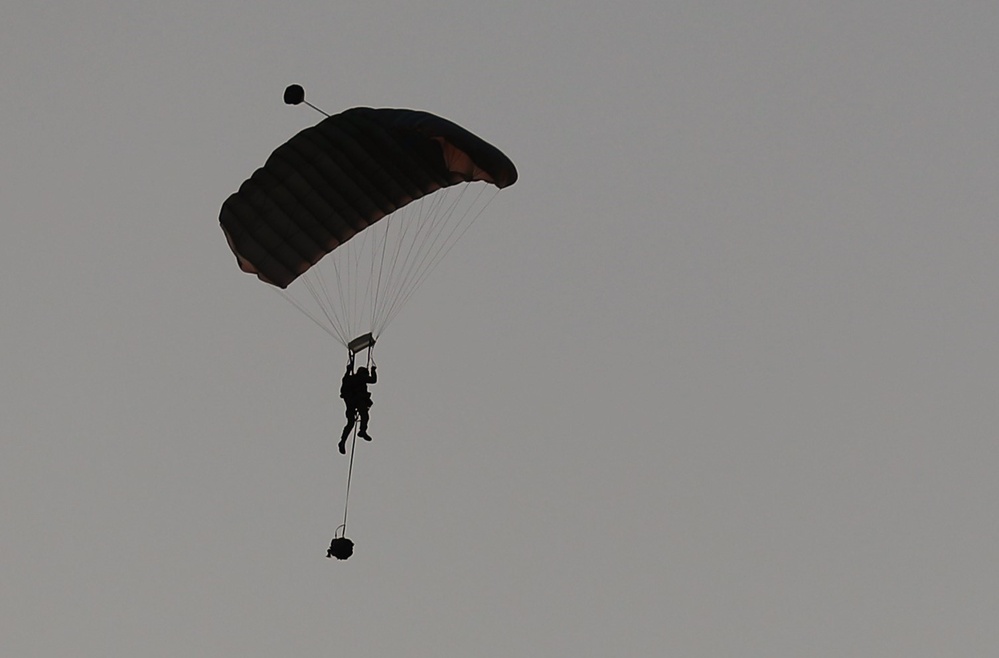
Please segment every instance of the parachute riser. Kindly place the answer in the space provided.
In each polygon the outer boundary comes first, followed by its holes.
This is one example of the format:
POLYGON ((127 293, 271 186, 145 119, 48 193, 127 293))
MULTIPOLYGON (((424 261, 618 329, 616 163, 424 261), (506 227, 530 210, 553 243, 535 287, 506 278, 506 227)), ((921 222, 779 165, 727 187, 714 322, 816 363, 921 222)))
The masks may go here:
POLYGON ((376 340, 370 332, 357 337, 347 344, 349 355, 349 365, 351 372, 354 368, 355 361, 357 354, 367 349, 366 362, 366 367, 371 368, 373 361, 373 350, 376 340))

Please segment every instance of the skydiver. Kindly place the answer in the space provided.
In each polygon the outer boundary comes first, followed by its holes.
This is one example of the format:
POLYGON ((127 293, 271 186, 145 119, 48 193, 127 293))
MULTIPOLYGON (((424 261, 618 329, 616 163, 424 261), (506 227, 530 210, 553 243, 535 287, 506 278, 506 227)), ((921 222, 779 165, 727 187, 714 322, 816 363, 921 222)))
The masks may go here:
POLYGON ((341 383, 340 396, 345 401, 347 423, 343 430, 338 449, 341 454, 346 454, 346 441, 355 423, 355 417, 360 416, 360 425, 358 434, 369 442, 373 438, 366 432, 369 419, 369 409, 373 404, 370 393, 367 388, 367 384, 374 384, 377 380, 377 366, 372 364, 370 374, 367 368, 362 366, 354 373, 353 368, 354 364, 352 355, 341 383))

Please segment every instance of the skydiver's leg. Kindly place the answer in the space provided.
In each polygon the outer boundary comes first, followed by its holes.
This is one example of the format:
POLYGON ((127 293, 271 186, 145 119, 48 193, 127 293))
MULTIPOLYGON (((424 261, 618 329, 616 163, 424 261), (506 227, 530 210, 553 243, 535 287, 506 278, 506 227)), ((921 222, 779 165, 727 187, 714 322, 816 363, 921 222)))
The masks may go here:
POLYGON ((346 418, 346 424, 342 432, 342 439, 346 439, 353 428, 357 411, 355 408, 348 407, 345 412, 346 418))
POLYGON ((369 411, 367 406, 361 406, 358 410, 360 417, 359 435, 366 440, 370 441, 371 439, 367 432, 367 428, 369 419, 369 411))
POLYGON ((338 448, 341 454, 346 454, 346 441, 354 425, 355 420, 356 410, 348 406, 345 413, 347 422, 342 432, 341 439, 338 445, 338 448))

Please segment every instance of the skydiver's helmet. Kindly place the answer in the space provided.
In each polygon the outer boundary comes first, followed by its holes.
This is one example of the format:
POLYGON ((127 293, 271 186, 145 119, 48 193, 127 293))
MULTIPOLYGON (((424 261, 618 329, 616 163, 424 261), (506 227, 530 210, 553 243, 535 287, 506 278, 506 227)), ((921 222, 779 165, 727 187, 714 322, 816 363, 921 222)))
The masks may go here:
POLYGON ((353 542, 345 537, 341 536, 342 537, 336 537, 332 540, 327 554, 327 558, 331 558, 334 557, 340 560, 346 560, 352 555, 354 546, 353 542))
POLYGON ((357 374, 367 378, 368 375, 368 370, 366 367, 362 366, 357 369, 357 374))

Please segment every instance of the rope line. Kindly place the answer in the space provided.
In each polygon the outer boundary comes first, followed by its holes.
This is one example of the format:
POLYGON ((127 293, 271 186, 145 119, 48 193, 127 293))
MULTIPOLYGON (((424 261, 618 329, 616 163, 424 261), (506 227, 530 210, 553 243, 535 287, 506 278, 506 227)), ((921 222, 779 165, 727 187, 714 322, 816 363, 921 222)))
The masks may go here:
POLYGON ((355 413, 355 420, 350 450, 349 464, 344 507, 343 520, 341 527, 345 535, 346 530, 347 518, 350 492, 355 449, 357 433, 358 414, 355 413))

